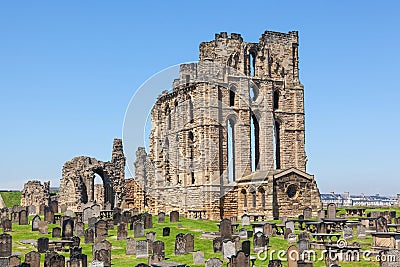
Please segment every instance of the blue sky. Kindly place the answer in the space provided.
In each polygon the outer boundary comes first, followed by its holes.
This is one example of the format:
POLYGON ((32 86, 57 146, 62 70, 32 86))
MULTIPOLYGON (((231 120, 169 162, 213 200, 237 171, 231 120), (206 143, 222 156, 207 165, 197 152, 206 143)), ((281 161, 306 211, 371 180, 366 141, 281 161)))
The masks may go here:
POLYGON ((321 192, 337 192, 399 194, 399 143, 400 87, 399 83, 400 3, 396 1, 249 1, 202 1, 198 3, 174 1, 0 1, 0 145, 1 189, 22 189, 26 180, 51 180, 52 185, 58 185, 63 163, 79 155, 88 155, 103 160, 110 160, 113 137, 122 137, 122 126, 126 108, 135 90, 152 75, 169 66, 198 59, 199 42, 212 40, 215 33, 223 31, 241 33, 246 41, 256 42, 265 30, 284 31, 299 30, 300 78, 305 87, 306 115, 306 147, 308 158, 308 172, 315 174, 321 192))

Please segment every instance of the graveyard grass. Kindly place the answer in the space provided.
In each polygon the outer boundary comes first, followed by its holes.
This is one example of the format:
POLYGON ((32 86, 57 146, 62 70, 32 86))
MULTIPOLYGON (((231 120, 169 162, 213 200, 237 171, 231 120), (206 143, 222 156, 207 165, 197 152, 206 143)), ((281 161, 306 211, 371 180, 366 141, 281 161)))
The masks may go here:
POLYGON ((0 192, 1 196, 3 199, 6 206, 7 207, 11 207, 15 205, 20 205, 21 203, 21 192, 19 191, 11 191, 7 192, 0 192))
MULTIPOLYGON (((192 233, 195 237, 195 243, 194 245, 195 251, 204 251, 205 260, 214 257, 222 259, 221 253, 214 253, 212 240, 200 239, 202 232, 214 232, 218 231, 217 221, 196 220, 181 218, 179 222, 175 223, 170 223, 167 215, 165 223, 158 223, 156 215, 153 218, 153 228, 149 229, 144 229, 146 233, 152 231, 156 232, 156 239, 165 242, 165 249, 166 261, 173 261, 186 263, 190 266, 205 266, 203 265, 193 265, 193 255, 189 253, 184 255, 174 256, 174 248, 175 236, 180 233, 192 233), (163 227, 170 227, 171 231, 170 236, 166 237, 161 236, 163 227), (178 228, 179 223, 182 227, 178 228)), ((13 238, 13 253, 17 252, 21 253, 21 260, 23 260, 23 255, 30 251, 38 250, 31 245, 27 245, 20 242, 22 240, 33 239, 37 240, 40 237, 47 237, 51 239, 52 228, 60 226, 56 224, 49 224, 49 234, 45 235, 39 235, 38 231, 32 232, 31 225, 18 225, 18 223, 13 223, 13 232, 11 233, 13 238)), ((109 237, 106 239, 112 243, 112 266, 133 266, 142 262, 147 263, 147 259, 136 259, 136 255, 126 255, 125 250, 126 240, 117 240, 117 228, 115 225, 114 230, 109 230, 109 237)), ((268 253, 268 257, 266 261, 256 260, 255 266, 266 266, 270 257, 269 253, 273 250, 277 251, 281 250, 285 251, 289 246, 286 240, 281 236, 275 236, 270 238, 270 245, 268 253)), ((375 267, 380 265, 373 259, 372 261, 348 262, 340 262, 342 267, 358 266, 369 267, 375 267)), ((84 238, 81 236, 81 244, 84 254, 88 255, 88 264, 92 259, 92 244, 84 244, 84 238)), ((353 242, 372 244, 372 238, 368 236, 362 240, 354 239, 348 241, 353 242)), ((315 261, 313 266, 318 267, 326 266, 324 261, 315 261)), ((133 237, 133 230, 128 230, 128 237, 133 237)), ((253 252, 252 237, 251 240, 251 246, 252 256, 258 257, 253 252)), ((69 252, 60 253, 68 258, 69 252)), ((317 259, 321 256, 321 252, 317 251, 317 259)), ((42 254, 41 259, 42 265, 44 260, 44 254, 42 254)), ((145 237, 141 238, 136 238, 136 240, 145 240, 145 237)), ((29 216, 30 223, 34 216, 29 216)), ((285 261, 282 266, 287 266, 285 261)), ((275 259, 279 256, 275 253, 275 259)), ((250 226, 245 228, 251 230, 250 226)), ((355 231, 353 236, 356 236, 355 231)), ((364 250, 369 248, 362 248, 364 250)))

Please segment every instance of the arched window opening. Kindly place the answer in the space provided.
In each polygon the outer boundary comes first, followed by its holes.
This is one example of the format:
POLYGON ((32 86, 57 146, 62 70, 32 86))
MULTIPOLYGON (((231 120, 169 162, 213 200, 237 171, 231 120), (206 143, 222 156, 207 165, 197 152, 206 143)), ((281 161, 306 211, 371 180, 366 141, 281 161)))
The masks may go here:
POLYGON ((104 199, 105 195, 103 181, 102 177, 99 174, 95 173, 93 183, 93 191, 92 189, 93 195, 93 201, 101 206, 101 208, 103 207, 104 199))
POLYGON ((228 165, 228 182, 230 183, 234 181, 235 181, 235 173, 234 166, 235 168, 234 155, 235 151, 234 150, 234 141, 235 143, 234 136, 234 121, 230 118, 227 123, 227 145, 228 165))
POLYGON ((188 137, 190 142, 194 142, 194 137, 193 132, 190 131, 188 134, 188 137))
POLYGON ((251 116, 251 125, 250 123, 251 130, 250 128, 251 134, 251 171, 255 171, 260 169, 259 162, 260 158, 259 141, 259 124, 257 118, 253 113, 251 116))
POLYGON ((255 76, 255 64, 256 58, 255 51, 254 53, 253 51, 249 53, 249 75, 251 76, 255 76))
POLYGON ((275 110, 279 108, 279 92, 277 89, 275 92, 274 90, 273 99, 273 109, 275 110))
POLYGON ((168 106, 166 110, 167 120, 167 129, 170 130, 171 128, 171 111, 169 107, 168 106))
POLYGON ((229 94, 229 106, 235 106, 235 89, 233 86, 231 89, 230 87, 229 94))
POLYGON ((243 189, 241 192, 243 196, 243 207, 246 208, 247 206, 247 195, 245 190, 243 189))
POLYGON ((262 187, 261 189, 260 187, 259 192, 261 199, 261 207, 264 208, 265 208, 265 191, 262 187))
POLYGON ((257 98, 259 94, 258 89, 254 86, 250 86, 249 90, 249 94, 251 101, 256 101, 257 98))
POLYGON ((256 191, 253 191, 251 192, 252 196, 252 207, 255 208, 256 208, 256 202, 257 204, 256 196, 257 198, 256 191))
POLYGON ((280 123, 277 121, 275 121, 275 165, 276 169, 280 169, 281 167, 280 143, 280 123))

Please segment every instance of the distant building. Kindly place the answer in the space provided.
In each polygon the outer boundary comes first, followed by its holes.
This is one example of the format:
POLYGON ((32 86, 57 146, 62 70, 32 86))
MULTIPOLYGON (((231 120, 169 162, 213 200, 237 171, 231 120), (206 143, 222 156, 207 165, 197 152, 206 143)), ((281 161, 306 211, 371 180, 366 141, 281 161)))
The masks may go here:
POLYGON ((337 207, 360 206, 364 206, 368 207, 377 206, 398 206, 398 200, 397 196, 380 196, 379 194, 371 196, 368 196, 361 193, 360 195, 350 195, 349 192, 345 192, 342 194, 337 194, 333 192, 327 194, 321 194, 321 200, 324 208, 330 203, 334 203, 337 207))

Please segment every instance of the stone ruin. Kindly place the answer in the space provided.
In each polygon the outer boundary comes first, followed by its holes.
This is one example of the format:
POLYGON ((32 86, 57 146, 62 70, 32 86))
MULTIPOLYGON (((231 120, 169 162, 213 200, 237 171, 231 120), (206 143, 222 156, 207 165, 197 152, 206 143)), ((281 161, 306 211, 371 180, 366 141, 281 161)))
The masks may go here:
POLYGON ((36 211, 39 211, 40 205, 48 205, 50 198, 50 182, 46 182, 42 185, 40 181, 35 180, 33 181, 28 181, 28 182, 24 184, 24 189, 23 187, 21 198, 21 206, 23 207, 34 206, 36 207, 36 211))
POLYGON ((60 185, 59 200, 59 205, 66 205, 71 211, 82 211, 84 206, 89 206, 94 203, 98 203, 103 210, 105 206, 120 207, 125 197, 125 157, 123 153, 122 139, 114 139, 111 161, 103 162, 96 159, 84 156, 76 157, 64 164, 62 173, 62 177, 60 185), (98 186, 94 184, 95 174, 100 176, 103 182, 103 186, 98 186))
POLYGON ((283 33, 267 31, 260 38, 258 43, 245 42, 239 34, 228 35, 225 31, 215 35, 215 40, 201 43, 199 63, 181 64, 179 78, 173 82, 173 90, 162 92, 153 107, 151 114, 152 128, 150 138, 150 150, 147 154, 144 148, 139 148, 136 155, 135 168, 135 177, 128 185, 127 192, 144 190, 141 194, 129 197, 129 203, 141 211, 148 210, 153 213, 178 210, 187 217, 190 212, 200 213, 204 210, 208 219, 215 219, 246 214, 256 214, 266 219, 301 215, 305 208, 311 207, 314 217, 321 208, 320 194, 314 176, 306 173, 304 94, 304 88, 299 79, 298 58, 298 32, 283 33), (223 66, 215 72, 209 67, 211 63, 223 66), (213 82, 203 80, 212 76, 213 82))

